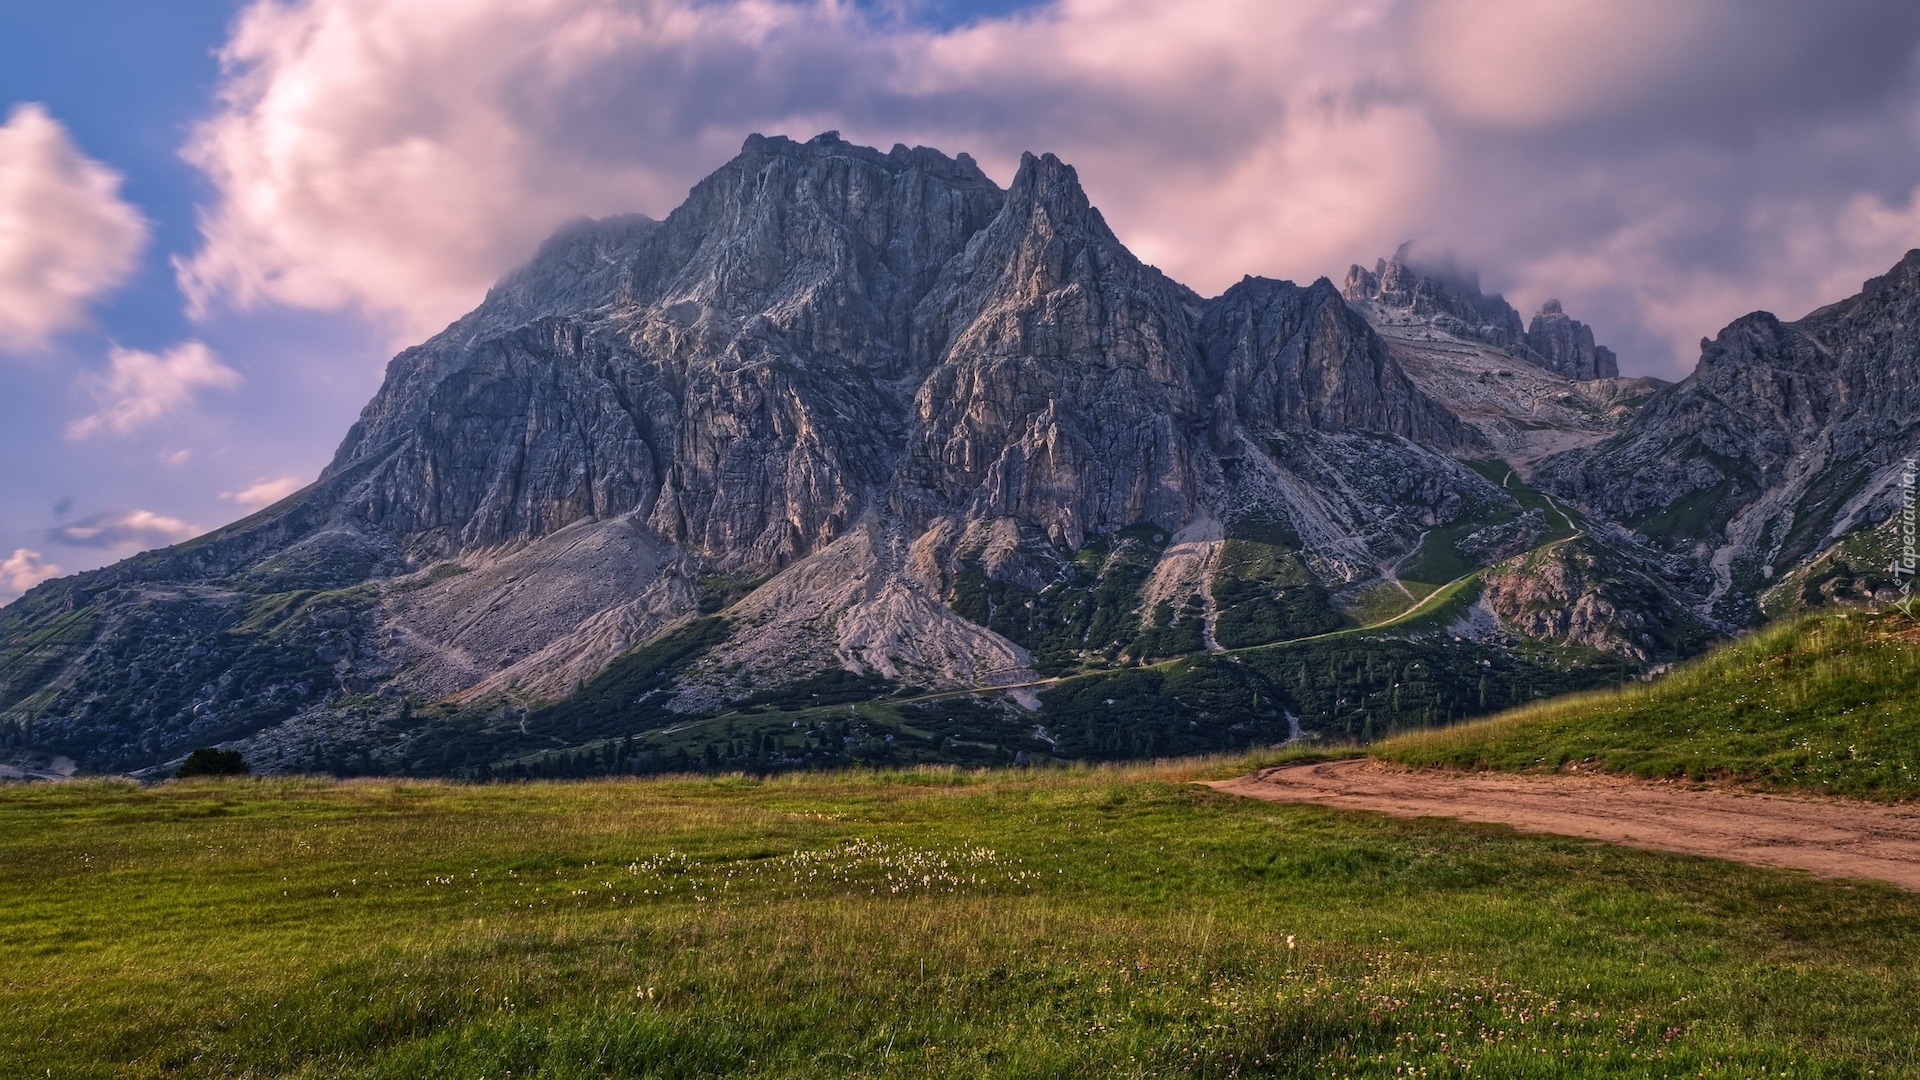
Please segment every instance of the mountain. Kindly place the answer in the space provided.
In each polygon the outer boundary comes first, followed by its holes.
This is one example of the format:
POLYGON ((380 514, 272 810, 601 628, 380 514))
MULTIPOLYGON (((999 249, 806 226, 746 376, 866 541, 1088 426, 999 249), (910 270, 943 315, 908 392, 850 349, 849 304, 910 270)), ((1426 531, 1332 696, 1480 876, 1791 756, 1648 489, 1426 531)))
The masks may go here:
POLYGON ((1699 606, 1737 622, 1749 617, 1757 604, 1777 613, 1838 597, 1891 600, 1902 580, 1887 568, 1898 543, 1903 477, 1920 447, 1920 338, 1920 251, 1914 251, 1885 275, 1866 282, 1860 294, 1790 322, 1756 311, 1702 342, 1700 362, 1687 379, 1656 396, 1617 434, 1596 446, 1546 461, 1541 476, 1545 485, 1630 527, 1690 575, 1699 606), (1813 574, 1796 572, 1817 563, 1813 574))
MULTIPOLYGON (((1719 428, 1699 427, 1705 375, 1676 386, 1620 378, 1588 329, 1551 304, 1530 325, 1466 274, 1384 261, 1338 287, 1249 278, 1207 299, 1129 253, 1059 159, 1028 154, 1004 190, 963 153, 855 147, 830 132, 804 143, 756 135, 661 222, 633 215, 567 226, 447 330, 402 353, 316 483, 271 508, 190 542, 37 587, 0 613, 0 753, 25 764, 64 754, 91 771, 154 772, 202 744, 241 748, 257 768, 496 776, 873 761, 1120 757, 1247 745, 1311 733, 1366 738, 1626 677, 1700 648, 1758 610, 1706 585, 1699 554, 1648 522, 1716 484, 1647 469, 1648 447, 1690 423, 1686 454, 1718 469, 1719 428)), ((1907 363, 1895 312, 1859 317, 1858 368, 1907 363)), ((1881 445, 1885 425, 1849 435, 1830 394, 1809 413, 1846 445, 1881 445)), ((1727 474, 1777 502, 1785 473, 1759 463, 1727 474)), ((1716 366, 1773 364, 1750 350, 1716 366)))

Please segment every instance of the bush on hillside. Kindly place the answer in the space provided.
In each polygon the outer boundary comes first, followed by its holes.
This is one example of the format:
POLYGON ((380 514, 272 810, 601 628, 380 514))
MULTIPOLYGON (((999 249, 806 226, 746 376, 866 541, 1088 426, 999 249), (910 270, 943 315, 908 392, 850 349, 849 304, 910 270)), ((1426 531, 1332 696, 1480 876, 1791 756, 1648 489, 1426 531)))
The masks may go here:
POLYGON ((241 753, 234 750, 223 750, 211 747, 194 749, 176 773, 177 777, 246 775, 250 771, 241 753))

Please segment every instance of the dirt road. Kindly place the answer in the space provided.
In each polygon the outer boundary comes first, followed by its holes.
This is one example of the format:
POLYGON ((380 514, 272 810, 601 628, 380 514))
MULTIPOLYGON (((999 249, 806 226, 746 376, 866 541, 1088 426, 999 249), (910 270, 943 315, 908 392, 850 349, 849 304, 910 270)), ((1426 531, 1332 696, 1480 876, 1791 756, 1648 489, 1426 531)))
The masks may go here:
POLYGON ((1565 775, 1546 776, 1401 770, 1365 758, 1278 767, 1210 785, 1225 792, 1272 801, 1310 803, 1410 817, 1446 817, 1510 825, 1520 831, 1557 834, 1764 865, 1797 868, 1828 877, 1877 879, 1920 892, 1920 808, 1828 799, 1697 789, 1602 776, 1565 775))

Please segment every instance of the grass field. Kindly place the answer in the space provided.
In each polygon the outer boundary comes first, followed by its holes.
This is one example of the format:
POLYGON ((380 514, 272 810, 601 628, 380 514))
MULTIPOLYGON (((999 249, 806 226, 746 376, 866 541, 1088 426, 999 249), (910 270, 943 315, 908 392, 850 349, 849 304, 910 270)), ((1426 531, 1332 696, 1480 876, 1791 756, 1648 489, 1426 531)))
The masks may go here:
POLYGON ((1549 771, 1575 767, 1654 777, 1731 780, 1775 788, 1815 790, 1877 800, 1920 798, 1920 623, 1892 610, 1813 615, 1787 621, 1739 640, 1648 685, 1564 697, 1481 721, 1389 740, 1374 746, 1373 753, 1411 765, 1549 771))
POLYGON ((0 1074, 10 1077, 1001 1076, 1920 1076, 1920 898, 1888 888, 1448 822, 1395 820, 1236 799, 1190 783, 1256 763, 1218 760, 1103 770, 802 774, 764 782, 736 778, 466 786, 387 781, 206 781, 145 787, 101 782, 0 788, 0 1074))

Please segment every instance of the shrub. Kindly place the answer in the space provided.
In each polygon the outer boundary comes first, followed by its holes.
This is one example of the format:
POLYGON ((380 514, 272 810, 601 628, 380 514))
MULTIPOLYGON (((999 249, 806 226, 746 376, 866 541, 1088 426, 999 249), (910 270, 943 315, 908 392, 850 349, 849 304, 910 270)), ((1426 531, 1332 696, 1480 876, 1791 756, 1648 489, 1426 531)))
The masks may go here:
POLYGON ((191 753, 176 773, 177 777, 245 775, 250 771, 240 752, 233 750, 223 750, 215 748, 198 748, 191 753))

